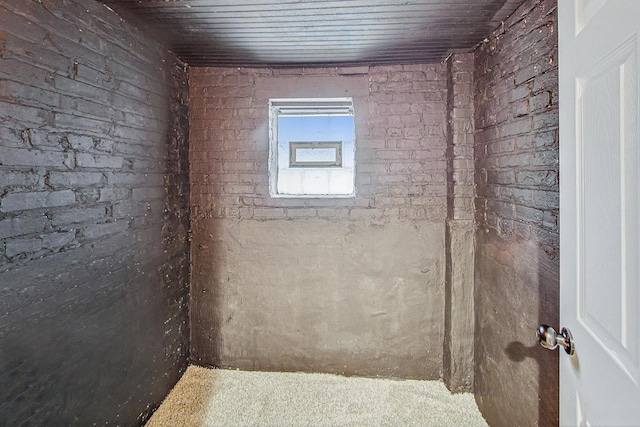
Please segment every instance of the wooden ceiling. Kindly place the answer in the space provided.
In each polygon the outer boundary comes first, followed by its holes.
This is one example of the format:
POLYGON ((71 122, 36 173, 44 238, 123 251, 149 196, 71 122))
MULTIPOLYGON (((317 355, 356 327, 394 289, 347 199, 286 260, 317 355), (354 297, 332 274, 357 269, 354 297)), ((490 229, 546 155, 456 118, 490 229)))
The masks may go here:
POLYGON ((451 53, 472 50, 522 4, 523 0, 100 0, 106 5, 134 24, 148 31, 166 45, 184 61, 193 66, 268 66, 273 67, 402 64, 440 62, 451 53))

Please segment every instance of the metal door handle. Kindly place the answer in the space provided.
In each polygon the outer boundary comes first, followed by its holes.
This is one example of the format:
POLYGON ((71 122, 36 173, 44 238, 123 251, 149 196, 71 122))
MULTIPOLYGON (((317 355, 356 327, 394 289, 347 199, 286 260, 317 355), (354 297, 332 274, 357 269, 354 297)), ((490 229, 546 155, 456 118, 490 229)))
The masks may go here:
POLYGON ((571 333, 569 329, 564 327, 561 329, 560 334, 557 334, 554 328, 544 324, 539 326, 536 332, 537 337, 540 343, 543 347, 554 351, 558 346, 562 346, 567 354, 574 355, 575 351, 575 344, 571 333))

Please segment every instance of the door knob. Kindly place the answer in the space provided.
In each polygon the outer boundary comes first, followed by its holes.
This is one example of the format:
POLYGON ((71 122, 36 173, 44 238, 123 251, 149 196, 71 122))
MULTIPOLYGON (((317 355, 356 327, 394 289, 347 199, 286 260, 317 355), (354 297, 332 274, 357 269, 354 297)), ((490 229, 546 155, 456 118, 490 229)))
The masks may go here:
POLYGON ((554 351, 558 346, 562 346, 567 354, 574 355, 575 351, 575 344, 570 330, 564 327, 561 330, 559 335, 552 327, 546 325, 540 325, 537 329, 536 334, 540 343, 543 347, 554 351))

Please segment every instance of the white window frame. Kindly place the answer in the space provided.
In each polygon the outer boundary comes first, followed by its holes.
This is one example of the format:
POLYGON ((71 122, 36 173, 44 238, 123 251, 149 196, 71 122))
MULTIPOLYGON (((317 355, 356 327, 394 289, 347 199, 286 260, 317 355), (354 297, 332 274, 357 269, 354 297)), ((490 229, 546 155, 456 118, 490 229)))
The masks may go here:
POLYGON ((343 141, 306 141, 302 142, 290 141, 289 162, 290 168, 297 167, 312 167, 316 168, 325 167, 342 167, 342 155, 343 141), (334 156, 334 160, 320 161, 306 161, 298 160, 297 154, 299 150, 314 150, 317 149, 333 149, 335 154, 334 156))
MULTIPOLYGON (((355 124, 355 113, 352 97, 341 97, 339 98, 277 98, 269 99, 269 160, 268 167, 270 196, 274 198, 354 198, 356 194, 356 172, 355 155, 356 147, 355 124), (342 168, 342 160, 345 155, 353 155, 353 191, 349 194, 290 194, 278 193, 278 178, 279 172, 278 151, 278 118, 283 115, 294 116, 315 116, 348 115, 354 117, 354 140, 353 153, 344 153, 344 146, 340 151, 340 165, 335 168, 342 168)), ((315 144, 336 144, 334 140, 317 140, 315 144)), ((311 163, 308 168, 315 167, 311 163)))

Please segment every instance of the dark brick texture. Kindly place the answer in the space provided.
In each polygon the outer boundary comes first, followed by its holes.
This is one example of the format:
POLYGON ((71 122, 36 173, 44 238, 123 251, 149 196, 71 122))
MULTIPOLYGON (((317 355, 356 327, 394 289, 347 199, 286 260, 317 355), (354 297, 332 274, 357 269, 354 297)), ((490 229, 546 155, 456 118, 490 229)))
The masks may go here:
POLYGON ((218 218, 268 220, 308 218, 361 220, 367 218, 382 220, 393 219, 442 220, 446 217, 446 115, 447 73, 444 64, 345 68, 256 69, 236 68, 191 68, 192 101, 191 106, 191 199, 194 218, 218 218), (353 96, 356 115, 356 175, 357 197, 353 199, 292 199, 270 198, 268 186, 268 99, 279 97, 326 97, 353 96))
POLYGON ((558 190, 558 97, 556 0, 528 0, 481 45, 475 53, 475 147, 476 219, 477 223, 475 265, 475 391, 477 403, 491 426, 536 425, 558 425, 558 355, 540 348, 535 339, 535 328, 540 323, 558 324, 559 263, 558 190))
POLYGON ((188 285, 189 265, 188 103, 187 68, 164 49, 98 2, 75 0, 8 0, 0 3, 0 425, 140 425, 165 396, 186 367, 188 352, 188 285))

